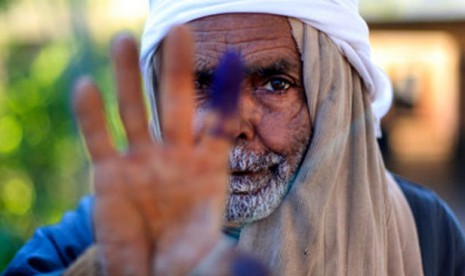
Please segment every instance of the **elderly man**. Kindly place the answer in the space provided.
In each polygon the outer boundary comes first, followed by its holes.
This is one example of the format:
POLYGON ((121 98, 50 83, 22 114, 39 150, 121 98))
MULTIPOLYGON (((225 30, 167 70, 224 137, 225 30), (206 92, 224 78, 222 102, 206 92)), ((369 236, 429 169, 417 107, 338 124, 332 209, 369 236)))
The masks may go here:
POLYGON ((96 87, 89 79, 80 80, 74 95, 75 108, 93 163, 95 196, 84 199, 76 212, 67 213, 59 225, 39 229, 12 262, 5 274, 68 273, 96 273, 95 266, 111 274, 185 274, 191 271, 215 275, 226 273, 220 266, 230 258, 220 230, 236 241, 234 246, 257 257, 276 275, 465 275, 465 242, 463 234, 449 208, 431 192, 386 172, 376 141, 380 119, 390 105, 389 83, 384 74, 371 63, 367 26, 358 14, 356 3, 349 0, 320 1, 310 0, 195 1, 191 0, 165 1, 151 1, 151 12, 142 41, 141 65, 152 110, 151 129, 147 124, 141 92, 135 46, 129 37, 116 39, 112 52, 115 64, 121 118, 128 138, 128 150, 123 154, 116 152, 106 129, 102 102, 96 87))

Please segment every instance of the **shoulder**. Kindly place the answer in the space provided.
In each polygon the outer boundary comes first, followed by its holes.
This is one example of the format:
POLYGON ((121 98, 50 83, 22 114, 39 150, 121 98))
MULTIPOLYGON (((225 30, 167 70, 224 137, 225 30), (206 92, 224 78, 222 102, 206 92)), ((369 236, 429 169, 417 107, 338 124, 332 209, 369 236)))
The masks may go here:
POLYGON ((93 243, 92 220, 93 196, 87 196, 81 200, 76 210, 67 212, 58 224, 39 228, 35 232, 33 236, 18 252, 4 272, 4 275, 31 275, 63 271, 68 266, 88 247, 93 243))
POLYGON ((465 275, 465 236, 455 216, 446 203, 431 190, 394 175, 394 177, 405 195, 414 217, 418 233, 423 265, 425 271, 425 275, 465 275))

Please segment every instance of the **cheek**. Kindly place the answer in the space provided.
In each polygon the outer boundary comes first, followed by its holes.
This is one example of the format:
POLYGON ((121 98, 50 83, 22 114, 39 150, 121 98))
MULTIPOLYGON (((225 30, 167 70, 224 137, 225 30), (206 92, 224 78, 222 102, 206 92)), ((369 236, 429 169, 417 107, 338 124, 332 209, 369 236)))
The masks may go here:
POLYGON ((261 123, 259 128, 257 128, 258 134, 265 145, 272 150, 283 155, 288 155, 296 150, 302 143, 307 144, 311 133, 311 125, 307 106, 303 105, 299 108, 295 109, 289 109, 279 112, 277 111, 265 112, 262 117, 261 123))

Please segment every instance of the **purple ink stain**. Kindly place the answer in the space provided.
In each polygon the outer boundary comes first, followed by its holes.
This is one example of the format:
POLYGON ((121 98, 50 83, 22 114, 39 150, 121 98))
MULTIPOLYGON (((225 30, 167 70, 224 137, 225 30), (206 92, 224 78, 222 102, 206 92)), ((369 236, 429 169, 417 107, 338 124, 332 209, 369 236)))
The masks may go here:
POLYGON ((236 113, 238 107, 238 103, 243 77, 243 64, 239 54, 229 49, 222 57, 214 73, 214 78, 212 88, 211 102, 211 107, 215 110, 219 112, 221 116, 228 117, 236 113))

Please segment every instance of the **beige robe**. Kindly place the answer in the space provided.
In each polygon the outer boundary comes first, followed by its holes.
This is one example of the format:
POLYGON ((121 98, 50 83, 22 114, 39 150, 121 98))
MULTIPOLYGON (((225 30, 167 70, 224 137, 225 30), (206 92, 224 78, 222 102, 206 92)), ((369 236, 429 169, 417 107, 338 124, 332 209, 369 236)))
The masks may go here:
POLYGON ((396 183, 386 171, 374 133, 369 97, 358 75, 326 35, 296 20, 290 19, 293 33, 302 57, 304 82, 309 110, 314 129, 311 143, 292 188, 278 209, 268 217, 245 227, 240 237, 239 246, 263 259, 276 275, 423 275, 418 239, 414 219, 406 200, 396 183))

